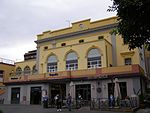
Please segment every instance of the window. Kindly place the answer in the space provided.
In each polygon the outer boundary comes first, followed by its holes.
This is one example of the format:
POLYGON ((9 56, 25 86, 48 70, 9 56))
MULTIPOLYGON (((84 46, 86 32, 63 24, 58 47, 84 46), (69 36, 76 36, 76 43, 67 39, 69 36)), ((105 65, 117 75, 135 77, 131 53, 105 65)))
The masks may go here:
POLYGON ((24 69, 24 74, 26 75, 30 74, 30 70, 31 71, 29 66, 26 66, 24 69))
POLYGON ((34 65, 32 69, 32 73, 35 74, 37 72, 36 67, 36 65, 34 65))
POLYGON ((119 82, 119 84, 121 96, 122 99, 125 99, 127 95, 127 87, 126 82, 119 82))
POLYGON ((3 78, 4 71, 2 70, 0 70, 0 78, 3 78))
POLYGON ((67 55, 66 60, 66 70, 77 70, 78 68, 78 60, 77 56, 75 52, 71 52, 67 55))
POLYGON ((56 72, 57 70, 57 59, 55 55, 52 55, 48 57, 47 66, 47 72, 56 72))
POLYGON ((84 25, 83 24, 79 24, 79 28, 82 29, 84 28, 84 25))
POLYGON ((98 38, 99 40, 104 39, 104 36, 98 36, 98 38))
POLYGON ((61 46, 66 46, 66 43, 62 43, 61 46))
POLYGON ((125 65, 131 65, 132 63, 131 58, 125 58, 124 62, 125 60, 125 65))
POLYGON ((91 49, 88 54, 87 62, 88 64, 87 65, 88 69, 94 68, 98 68, 101 67, 101 56, 98 49, 94 48, 95 49, 91 49))
POLYGON ((19 66, 16 70, 16 75, 21 75, 22 74, 22 70, 19 66))
POLYGON ((48 48, 48 46, 46 46, 45 45, 44 50, 47 50, 48 48))
POLYGON ((85 41, 83 40, 79 40, 79 43, 83 43, 85 41))

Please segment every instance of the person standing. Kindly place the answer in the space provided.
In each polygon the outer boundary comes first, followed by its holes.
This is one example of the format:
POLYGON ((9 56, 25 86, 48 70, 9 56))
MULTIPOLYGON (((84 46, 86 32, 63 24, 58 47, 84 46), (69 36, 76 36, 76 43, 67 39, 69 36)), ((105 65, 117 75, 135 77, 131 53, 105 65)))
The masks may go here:
POLYGON ((71 104, 72 100, 71 102, 72 98, 70 94, 71 93, 68 93, 67 102, 68 110, 71 111, 71 104))
POLYGON ((61 98, 59 94, 58 93, 55 97, 57 109, 57 111, 63 111, 61 109, 62 107, 61 102, 61 98))
POLYGON ((110 105, 111 109, 114 105, 114 97, 111 93, 109 99, 110 105))
POLYGON ((47 92, 43 97, 43 106, 44 108, 48 108, 48 97, 47 92))
POLYGON ((82 101, 82 97, 79 93, 77 99, 77 104, 78 108, 81 108, 82 101))

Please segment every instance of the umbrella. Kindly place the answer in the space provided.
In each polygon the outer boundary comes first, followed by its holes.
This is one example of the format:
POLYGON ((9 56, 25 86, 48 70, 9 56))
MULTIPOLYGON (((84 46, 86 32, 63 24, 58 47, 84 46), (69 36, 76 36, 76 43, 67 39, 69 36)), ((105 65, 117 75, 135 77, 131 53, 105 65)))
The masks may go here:
POLYGON ((120 89, 119 85, 118 78, 115 78, 115 84, 114 91, 115 103, 116 107, 118 105, 117 100, 118 99, 122 98, 121 97, 120 89))

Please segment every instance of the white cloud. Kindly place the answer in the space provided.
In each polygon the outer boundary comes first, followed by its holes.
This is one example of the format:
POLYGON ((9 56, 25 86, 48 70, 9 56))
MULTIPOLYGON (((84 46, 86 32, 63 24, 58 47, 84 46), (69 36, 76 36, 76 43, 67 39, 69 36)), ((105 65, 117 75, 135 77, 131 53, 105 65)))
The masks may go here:
POLYGON ((15 61, 18 60, 16 61, 21 60, 25 59, 24 58, 24 54, 31 50, 37 49, 36 48, 36 47, 34 43, 28 42, 24 42, 24 45, 23 42, 20 46, 20 44, 14 45, 11 46, 13 47, 8 46, 10 47, 4 46, 6 47, 1 47, 0 51, 1 55, 0 57, 3 58, 10 59, 15 61))

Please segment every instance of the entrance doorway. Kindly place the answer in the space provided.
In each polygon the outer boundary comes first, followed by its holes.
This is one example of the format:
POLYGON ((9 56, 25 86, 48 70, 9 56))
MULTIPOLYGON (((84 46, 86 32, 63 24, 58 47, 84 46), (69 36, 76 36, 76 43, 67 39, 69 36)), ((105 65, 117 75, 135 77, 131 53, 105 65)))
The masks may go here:
POLYGON ((12 88, 11 91, 11 104, 19 104, 20 102, 20 87, 16 87, 18 88, 12 88))
POLYGON ((77 85, 75 86, 76 92, 76 98, 77 100, 79 93, 81 95, 82 99, 86 101, 90 101, 91 99, 91 85, 89 84, 85 84, 81 85, 77 85))
POLYGON ((54 97, 58 94, 61 96, 62 100, 66 98, 66 85, 64 84, 50 84, 49 86, 50 96, 49 94, 50 100, 50 105, 55 105, 55 102, 54 97))
POLYGON ((109 99, 110 95, 114 95, 114 89, 115 83, 108 83, 108 97, 109 99))
MULTIPOLYGON (((125 99, 127 95, 127 87, 126 82, 119 82, 120 93, 121 99, 125 99)), ((115 83, 108 83, 108 99, 112 93, 113 96, 114 94, 114 92, 115 88, 114 90, 115 86, 115 83)))
POLYGON ((30 100, 30 104, 41 104, 41 87, 31 87, 31 89, 30 96, 31 96, 30 100))

